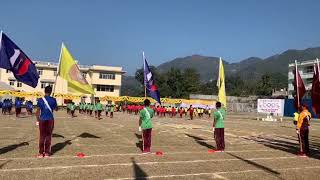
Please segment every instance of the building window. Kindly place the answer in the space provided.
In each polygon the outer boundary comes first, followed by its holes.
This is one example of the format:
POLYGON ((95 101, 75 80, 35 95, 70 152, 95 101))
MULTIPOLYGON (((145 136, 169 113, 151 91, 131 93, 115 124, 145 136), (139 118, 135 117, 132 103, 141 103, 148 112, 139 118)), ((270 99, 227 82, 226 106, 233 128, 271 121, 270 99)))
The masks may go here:
POLYGON ((99 76, 100 79, 115 79, 115 74, 113 73, 100 73, 99 76))
POLYGON ((97 91, 110 92, 114 92, 114 86, 108 85, 97 85, 97 91))
POLYGON ((55 69, 53 72, 54 76, 57 76, 57 71, 55 69))
POLYGON ((305 80, 306 84, 306 85, 311 84, 312 84, 313 80, 313 78, 309 78, 305 80))
POLYGON ((53 87, 53 84, 55 83, 51 82, 41 82, 41 87, 43 90, 46 86, 50 86, 53 87))
POLYGON ((44 89, 46 87, 46 83, 45 82, 41 82, 41 89, 44 89))
POLYGON ((10 70, 6 70, 6 73, 10 73, 11 71, 10 70))
POLYGON ((41 75, 43 74, 43 70, 38 70, 38 74, 41 75))
POLYGON ((313 73, 314 69, 313 66, 307 66, 305 69, 305 73, 313 73))
POLYGON ((10 86, 14 86, 15 82, 14 80, 9 80, 9 82, 10 86))
POLYGON ((22 87, 22 83, 21 82, 17 82, 17 87, 22 87))
POLYGON ((82 71, 82 75, 86 80, 86 77, 87 73, 83 72, 82 71))

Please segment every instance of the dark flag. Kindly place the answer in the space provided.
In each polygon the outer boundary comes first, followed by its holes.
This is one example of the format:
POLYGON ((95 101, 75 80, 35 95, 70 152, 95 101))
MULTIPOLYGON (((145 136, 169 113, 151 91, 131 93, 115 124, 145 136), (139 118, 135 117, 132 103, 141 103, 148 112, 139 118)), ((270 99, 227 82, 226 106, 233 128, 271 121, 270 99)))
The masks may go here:
POLYGON ((2 32, 1 31, 0 40, 0 68, 3 68, 11 71, 17 80, 34 88, 36 87, 38 83, 39 75, 35 66, 35 65, 19 47, 12 41, 2 32))
POLYGON ((293 70, 294 78, 293 87, 294 85, 295 94, 294 99, 295 99, 294 103, 295 101, 295 107, 298 109, 301 104, 300 105, 301 100, 306 92, 305 86, 303 81, 301 77, 297 68, 297 63, 295 63, 295 68, 293 70))
POLYGON ((144 66, 144 81, 145 87, 150 96, 151 97, 157 101, 157 102, 161 104, 160 98, 160 94, 158 88, 155 83, 154 80, 152 72, 150 70, 149 66, 143 52, 144 66))
POLYGON ((311 97, 312 99, 312 109, 315 114, 316 114, 317 118, 320 118, 320 78, 319 65, 318 63, 314 65, 314 73, 312 85, 311 97))

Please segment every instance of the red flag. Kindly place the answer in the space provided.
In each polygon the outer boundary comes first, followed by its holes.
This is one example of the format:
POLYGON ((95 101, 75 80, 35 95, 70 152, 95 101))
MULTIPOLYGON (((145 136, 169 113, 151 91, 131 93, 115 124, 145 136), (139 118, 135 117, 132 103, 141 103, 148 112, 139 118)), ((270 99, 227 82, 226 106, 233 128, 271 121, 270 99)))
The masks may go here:
POLYGON ((293 69, 294 78, 294 82, 293 82, 295 93, 296 91, 295 95, 294 100, 295 98, 295 108, 296 106, 297 110, 300 105, 301 100, 306 92, 305 86, 303 81, 297 68, 297 64, 296 63, 294 70, 293 69))
POLYGON ((312 109, 314 113, 315 113, 318 118, 320 118, 320 76, 319 67, 317 63, 315 66, 314 64, 314 73, 312 85, 311 97, 312 101, 312 109))

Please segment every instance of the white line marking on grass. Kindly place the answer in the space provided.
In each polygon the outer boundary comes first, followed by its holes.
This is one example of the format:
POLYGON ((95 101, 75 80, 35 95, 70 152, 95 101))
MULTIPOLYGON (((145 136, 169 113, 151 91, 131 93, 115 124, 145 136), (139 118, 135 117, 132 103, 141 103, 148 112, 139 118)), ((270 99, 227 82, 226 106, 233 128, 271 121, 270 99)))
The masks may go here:
MULTIPOLYGON (((103 157, 122 156, 145 156, 144 154, 140 153, 120 153, 118 154, 111 154, 93 155, 88 155, 83 158, 86 158, 103 157)), ((262 149, 264 150, 248 150, 230 151, 224 151, 227 153, 237 153, 245 152, 243 153, 260 152, 275 152, 280 150, 268 150, 262 149)), ((183 154, 209 154, 205 151, 191 151, 189 152, 164 152, 164 155, 168 155, 183 154)), ((26 158, 1 158, 0 161, 15 160, 39 160, 38 158, 34 157, 28 157, 26 158)), ((51 156, 50 159, 57 159, 74 158, 79 158, 76 156, 51 156)))
POLYGON ((226 180, 227 180, 229 179, 225 177, 215 173, 214 175, 213 173, 213 177, 216 178, 226 180))
MULTIPOLYGON (((47 170, 62 169, 81 168, 88 168, 101 167, 120 166, 131 166, 134 164, 130 163, 116 163, 114 164, 101 164, 85 165, 81 165, 63 166, 59 166, 43 167, 27 168, 7 169, 0 169, 0 172, 8 172, 23 171, 42 170, 47 170)), ((152 162, 148 162, 136 163, 138 165, 148 165, 167 164, 184 164, 197 163, 216 162, 235 161, 244 161, 241 159, 235 158, 231 158, 229 159, 220 159, 204 160, 200 160, 180 161, 168 161, 160 162, 156 161, 152 162)), ((293 156, 281 156, 283 157, 263 158, 255 158, 245 159, 250 161, 265 160, 271 160, 290 159, 296 159, 301 157, 293 156)))
MULTIPOLYGON (((141 179, 145 179, 162 178, 175 178, 179 177, 196 176, 206 176, 211 175, 214 177, 222 179, 227 179, 227 178, 220 175, 221 174, 236 174, 245 173, 260 172, 264 172, 264 170, 254 169, 250 170, 238 171, 224 171, 212 173, 197 173, 189 174, 171 175, 152 176, 144 177, 137 177, 131 178, 133 177, 125 178, 106 179, 104 180, 128 180, 141 179)), ((272 170, 279 171, 288 171, 292 170, 311 169, 319 169, 320 167, 320 166, 308 166, 310 167, 292 168, 284 168, 274 169, 272 170)))

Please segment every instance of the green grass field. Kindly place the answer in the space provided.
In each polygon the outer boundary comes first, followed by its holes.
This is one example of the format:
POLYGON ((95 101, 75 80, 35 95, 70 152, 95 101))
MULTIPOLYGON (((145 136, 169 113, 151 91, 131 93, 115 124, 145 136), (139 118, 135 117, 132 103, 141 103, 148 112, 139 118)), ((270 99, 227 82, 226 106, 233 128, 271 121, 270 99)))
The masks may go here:
POLYGON ((263 122, 250 119, 242 115, 228 115, 225 125, 226 152, 222 153, 208 153, 208 149, 215 148, 211 127, 212 121, 206 117, 191 121, 184 118, 154 118, 154 123, 152 145, 152 152, 162 151, 164 155, 160 156, 153 154, 142 155, 140 150, 141 136, 138 130, 138 116, 121 113, 115 113, 115 117, 111 119, 104 116, 102 120, 98 120, 92 117, 77 114, 77 118, 71 118, 64 110, 56 113, 56 118, 52 146, 53 155, 49 158, 37 159, 38 143, 38 128, 35 124, 35 117, 19 118, 7 115, 0 115, 0 179, 22 179, 26 180, 37 179, 320 179, 320 125, 314 122, 311 127, 310 140, 312 155, 308 158, 303 158, 296 156, 299 148, 293 124, 288 121, 282 123, 276 122, 263 122), (76 156, 80 152, 86 155, 82 158, 76 156))

